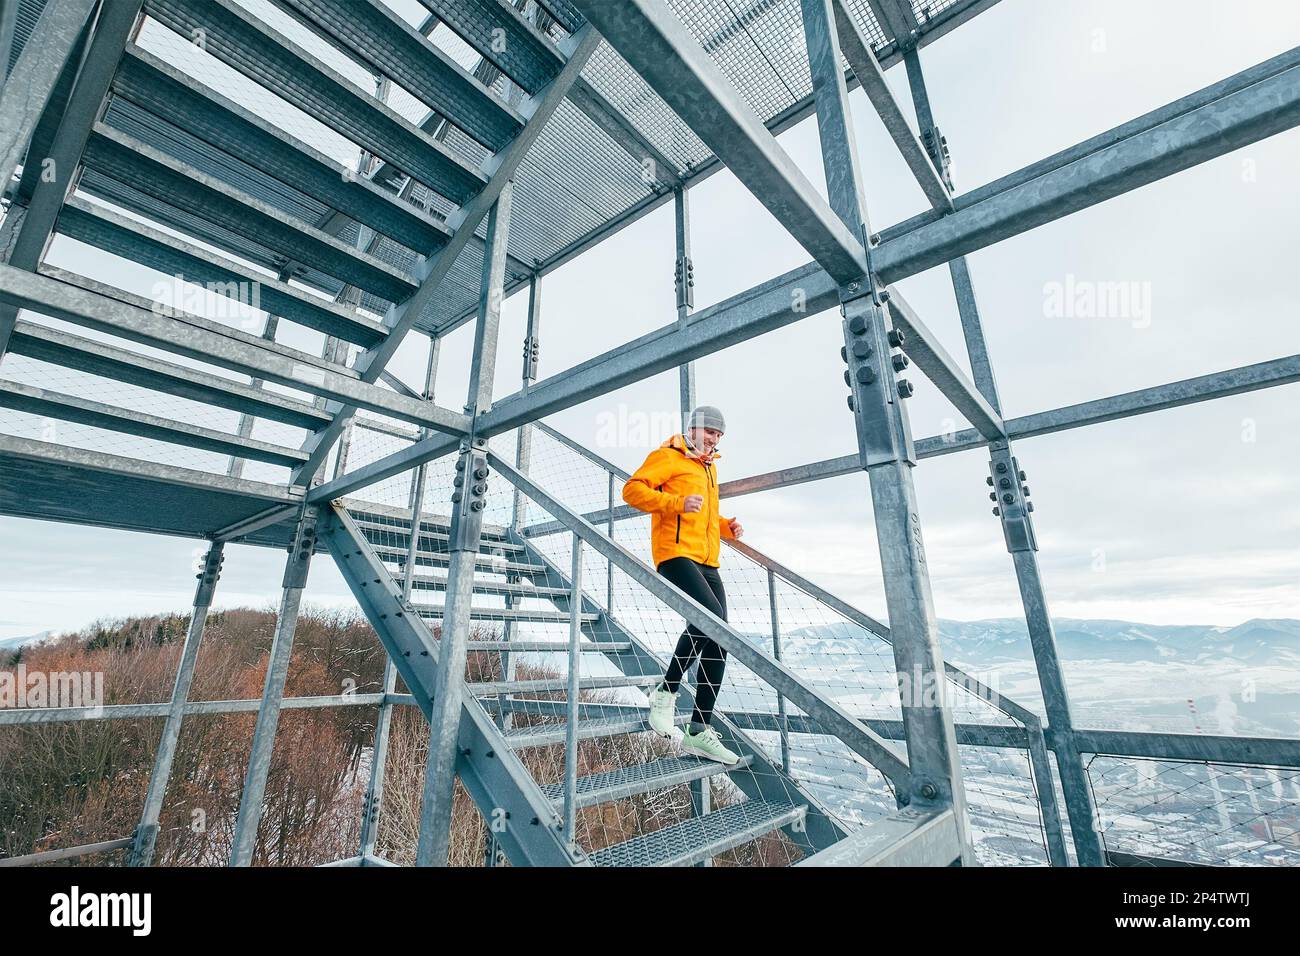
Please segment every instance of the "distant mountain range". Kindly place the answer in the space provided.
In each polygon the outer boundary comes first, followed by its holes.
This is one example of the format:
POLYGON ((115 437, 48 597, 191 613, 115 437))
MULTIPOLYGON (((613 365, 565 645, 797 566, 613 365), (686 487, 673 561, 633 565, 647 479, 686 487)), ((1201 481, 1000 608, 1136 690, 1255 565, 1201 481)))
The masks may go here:
POLYGON ((43 640, 53 635, 55 632, 47 630, 36 634, 10 638, 0 640, 0 651, 13 651, 26 644, 43 640))
MULTIPOLYGON (((1232 628, 1208 625, 1149 625, 1123 621, 1058 618, 1054 621, 1059 652, 1064 660, 1204 664, 1226 659, 1242 663, 1300 668, 1300 619, 1253 619, 1232 628)), ((982 666, 1005 662, 1033 660, 1024 619, 998 619, 972 622, 939 621, 940 641, 946 659, 982 666)), ((820 642, 859 641, 863 631, 849 622, 792 629, 786 638, 803 638, 820 642)))

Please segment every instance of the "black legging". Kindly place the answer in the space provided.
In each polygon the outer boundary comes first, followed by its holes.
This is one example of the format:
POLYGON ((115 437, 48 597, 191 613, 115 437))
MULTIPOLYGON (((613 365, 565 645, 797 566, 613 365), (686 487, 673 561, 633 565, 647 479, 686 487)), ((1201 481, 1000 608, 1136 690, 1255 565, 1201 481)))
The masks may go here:
MULTIPOLYGON (((691 717, 693 723, 708 725, 722 683, 726 660, 726 651, 692 624, 682 633, 662 684, 669 692, 675 694, 686 671, 697 656, 699 661, 694 711, 691 717)), ((718 568, 698 563, 681 555, 658 564, 658 572, 724 621, 727 617, 725 592, 718 568)))

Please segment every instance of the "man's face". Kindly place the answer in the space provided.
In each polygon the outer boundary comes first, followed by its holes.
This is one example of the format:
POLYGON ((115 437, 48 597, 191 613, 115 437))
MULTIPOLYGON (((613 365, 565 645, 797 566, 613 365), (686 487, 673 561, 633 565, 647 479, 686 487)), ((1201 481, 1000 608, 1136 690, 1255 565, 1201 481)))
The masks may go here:
POLYGON ((717 429, 696 427, 689 430, 692 443, 706 454, 711 454, 721 438, 723 433, 717 429))

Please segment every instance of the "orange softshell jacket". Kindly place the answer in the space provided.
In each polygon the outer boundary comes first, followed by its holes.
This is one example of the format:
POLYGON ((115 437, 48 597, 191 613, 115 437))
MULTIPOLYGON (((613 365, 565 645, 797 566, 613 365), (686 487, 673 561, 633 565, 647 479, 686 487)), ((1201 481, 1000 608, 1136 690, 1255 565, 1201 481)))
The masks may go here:
POLYGON ((706 460, 688 447, 684 435, 677 434, 652 451, 643 464, 626 482, 623 489, 623 500, 628 504, 651 515, 651 539, 653 562, 657 565, 673 557, 683 556, 700 563, 715 567, 719 566, 720 538, 734 538, 730 525, 732 519, 720 516, 716 472, 713 461, 720 456, 716 453, 706 460), (700 495, 704 499, 701 511, 688 513, 683 512, 684 499, 690 495, 700 495))

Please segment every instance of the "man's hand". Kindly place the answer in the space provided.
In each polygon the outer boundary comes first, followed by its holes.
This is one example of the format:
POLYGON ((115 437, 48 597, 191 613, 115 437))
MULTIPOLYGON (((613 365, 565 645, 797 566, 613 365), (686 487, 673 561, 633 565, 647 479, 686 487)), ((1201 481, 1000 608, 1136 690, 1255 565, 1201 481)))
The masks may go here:
POLYGON ((691 495, 685 497, 683 504, 683 513, 691 513, 701 511, 703 504, 703 496, 699 495, 691 495))
POLYGON ((744 533, 743 527, 738 520, 734 518, 730 520, 730 529, 735 538, 740 539, 744 533))

